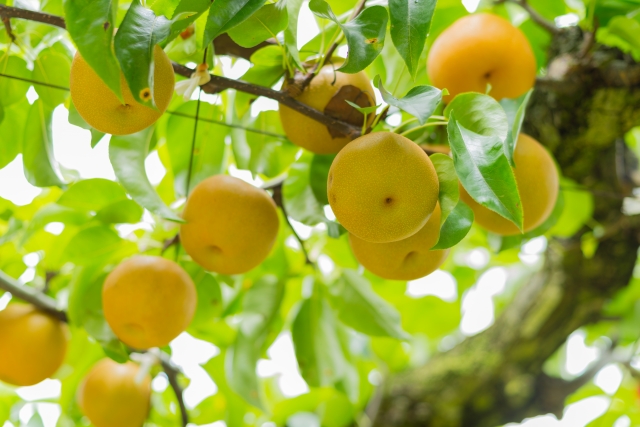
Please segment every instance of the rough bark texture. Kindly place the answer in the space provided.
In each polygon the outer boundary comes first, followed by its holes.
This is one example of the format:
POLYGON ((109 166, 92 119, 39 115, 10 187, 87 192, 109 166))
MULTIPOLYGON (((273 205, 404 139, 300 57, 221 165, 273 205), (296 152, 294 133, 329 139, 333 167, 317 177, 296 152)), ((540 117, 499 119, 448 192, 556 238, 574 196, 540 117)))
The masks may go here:
POLYGON ((565 398, 585 381, 569 382, 547 376, 542 371, 543 364, 577 328, 597 320, 606 301, 629 282, 636 260, 640 234, 640 220, 621 214, 622 199, 610 194, 626 194, 630 189, 628 172, 625 167, 629 154, 620 138, 632 127, 640 125, 640 66, 615 50, 596 45, 589 50, 579 29, 563 30, 556 36, 550 49, 551 61, 547 77, 539 82, 530 103, 524 130, 552 150, 564 174, 595 192, 595 218, 606 230, 593 257, 586 260, 581 249, 581 237, 587 230, 582 230, 570 239, 550 241, 545 266, 520 289, 512 302, 489 329, 463 342, 449 352, 436 356, 425 366, 391 378, 374 424, 381 427, 410 427, 417 426, 440 427, 492 427, 546 413, 562 414, 565 398))

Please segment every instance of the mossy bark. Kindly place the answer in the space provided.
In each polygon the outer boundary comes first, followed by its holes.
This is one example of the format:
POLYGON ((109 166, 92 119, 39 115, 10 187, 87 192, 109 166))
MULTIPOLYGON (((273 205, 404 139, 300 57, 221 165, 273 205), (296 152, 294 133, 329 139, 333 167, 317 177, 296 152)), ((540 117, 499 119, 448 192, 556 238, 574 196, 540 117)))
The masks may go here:
POLYGON ((587 260, 581 248, 582 235, 589 231, 586 227, 570 239, 552 239, 549 243, 544 267, 521 288, 510 304, 489 329, 463 342, 449 352, 435 356, 424 366, 391 378, 373 425, 388 427, 492 427, 547 413, 562 414, 565 398, 579 387, 584 381, 570 382, 547 376, 542 369, 544 363, 578 327, 599 320, 604 304, 613 294, 628 284, 636 262, 640 235, 640 220, 621 214, 622 198, 632 187, 629 167, 634 161, 621 139, 632 126, 640 126, 640 66, 616 50, 596 45, 587 50, 588 38, 574 27, 557 35, 550 48, 551 60, 547 76, 538 83, 529 105, 524 131, 537 139, 552 151, 565 176, 594 192, 595 204, 594 218, 605 230, 592 257, 587 260))

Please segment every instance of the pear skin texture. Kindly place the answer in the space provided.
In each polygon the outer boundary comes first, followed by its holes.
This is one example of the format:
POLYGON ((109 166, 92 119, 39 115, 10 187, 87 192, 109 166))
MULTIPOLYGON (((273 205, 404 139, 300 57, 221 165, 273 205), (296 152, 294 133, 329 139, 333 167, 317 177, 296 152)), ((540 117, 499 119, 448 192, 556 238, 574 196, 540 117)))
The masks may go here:
POLYGON ((157 110, 139 103, 134 98, 124 77, 121 72, 121 89, 125 104, 121 103, 115 95, 81 56, 78 52, 72 63, 70 78, 70 90, 73 103, 81 117, 90 125, 101 132, 117 135, 127 135, 143 130, 158 120, 167 108, 172 97, 175 84, 175 77, 171 62, 166 54, 159 46, 155 46, 154 53, 154 94, 157 110))
POLYGON ((118 338, 126 344, 136 349, 145 349, 165 346, 186 329, 194 315, 197 302, 197 296, 195 286, 190 276, 177 263, 164 258, 152 256, 135 256, 121 263, 107 276, 102 290, 104 316, 118 338))
POLYGON ((77 399, 81 411, 91 422, 94 427, 142 427, 149 414, 151 390, 151 379, 149 375, 144 376, 139 384, 135 382, 140 367, 131 361, 121 364, 109 359, 103 359, 93 367, 78 388, 77 399))
POLYGON ((278 235, 279 221, 276 205, 267 192, 237 178, 226 175, 216 175, 201 182, 194 188, 186 203, 183 215, 186 223, 181 225, 180 238, 185 251, 199 264, 207 270, 223 274, 241 274, 253 269, 265 260, 271 251, 278 235))
POLYGON ((438 204, 430 218, 420 231, 406 239, 388 243, 371 243, 350 234, 349 239, 352 250, 357 260, 368 270, 380 277, 389 280, 414 280, 429 275, 441 266, 448 256, 449 250, 430 250, 439 240, 441 211, 438 204))
MULTIPOLYGON (((531 231, 540 225, 549 217, 553 210, 558 196, 559 186, 559 175, 553 159, 546 149, 537 141, 531 137, 520 133, 514 154, 515 167, 514 172, 523 208, 524 232, 531 231)), ((500 235, 507 236, 521 234, 520 230, 513 223, 473 200, 463 187, 459 185, 461 199, 473 210, 476 223, 487 230, 500 235)))
POLYGON ((458 94, 466 92, 475 92, 486 93, 488 84, 492 85, 489 94, 497 100, 504 98, 517 98, 534 86, 536 74, 536 60, 531 47, 525 35, 504 18, 489 13, 478 13, 465 16, 458 20, 440 34, 431 47, 427 62, 427 71, 429 78, 434 86, 448 89, 450 95, 444 98, 447 103, 458 94))
POLYGON ((434 210, 438 201, 439 183, 436 171, 430 159, 418 145, 403 136, 389 132, 377 132, 358 137, 338 153, 331 166, 328 177, 327 189, 330 205, 338 221, 352 234, 367 242, 384 243, 405 239, 416 233, 424 226, 434 210))
MULTIPOLYGON (((336 153, 352 140, 347 137, 341 137, 333 138, 325 125, 318 122, 280 103, 279 112, 283 129, 290 141, 297 145, 317 154, 327 154, 336 153)), ((370 105, 375 105, 375 95, 369 79, 365 73, 348 74, 334 71, 340 64, 325 65, 303 92, 295 99, 313 108, 322 112, 333 97, 343 86, 350 85, 354 86, 361 90, 369 97, 370 105)), ((369 124, 374 118, 374 114, 368 114, 369 124)))
POLYGON ((0 381, 17 386, 29 386, 37 384, 55 374, 62 364, 66 354, 69 337, 67 325, 55 318, 38 310, 33 306, 25 304, 11 304, 0 312, 0 381))

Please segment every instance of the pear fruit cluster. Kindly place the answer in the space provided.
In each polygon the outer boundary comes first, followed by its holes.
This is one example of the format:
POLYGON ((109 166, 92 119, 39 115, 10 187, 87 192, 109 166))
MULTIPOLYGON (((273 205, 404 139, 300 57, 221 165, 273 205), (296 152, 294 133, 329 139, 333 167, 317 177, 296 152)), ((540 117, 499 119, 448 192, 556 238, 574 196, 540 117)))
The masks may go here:
MULTIPOLYGON (((440 34, 431 47, 427 62, 427 71, 430 79, 435 86, 448 89, 450 95, 444 98, 448 101, 459 94, 466 92, 486 92, 497 100, 504 98, 516 98, 524 94, 534 86, 536 74, 536 60, 526 36, 508 21, 498 16, 486 13, 478 13, 461 18, 440 34)), ((552 157, 540 143, 522 132, 517 139, 514 155, 515 166, 513 170, 523 209, 523 231, 519 230, 517 226, 497 213, 481 205, 460 185, 460 198, 473 210, 476 223, 487 230, 502 236, 509 236, 531 231, 548 219, 556 203, 559 187, 559 174, 552 157)))
POLYGON ((337 219, 349 232, 349 239, 354 255, 364 267, 383 278, 394 280, 412 280, 430 274, 444 262, 447 252, 429 250, 438 242, 440 226, 440 210, 438 206, 439 182, 435 167, 425 152, 411 140, 393 132, 376 132, 359 137, 343 148, 334 159, 328 174, 327 189, 329 203, 337 219))

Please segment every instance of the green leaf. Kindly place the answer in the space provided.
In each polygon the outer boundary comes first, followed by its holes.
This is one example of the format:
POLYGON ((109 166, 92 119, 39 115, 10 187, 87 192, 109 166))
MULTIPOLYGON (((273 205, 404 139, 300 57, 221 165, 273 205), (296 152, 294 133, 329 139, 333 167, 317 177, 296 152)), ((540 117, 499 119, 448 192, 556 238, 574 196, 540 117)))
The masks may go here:
MULTIPOLYGON (((206 119, 224 122, 224 116, 218 107, 201 101, 192 167, 191 189, 204 179, 223 172, 225 163, 225 139, 229 132, 229 128, 206 119)), ((176 193, 182 196, 186 195, 187 177, 191 155, 191 146, 195 123, 194 119, 198 101, 190 101, 181 105, 175 110, 176 114, 170 116, 167 122, 166 141, 170 159, 171 167, 174 177, 174 186, 176 193)))
POLYGON ((68 104, 69 106, 68 120, 70 124, 77 126, 83 129, 89 130, 91 133, 91 147, 94 148, 100 140, 104 137, 104 133, 97 130, 89 125, 80 115, 72 102, 68 104))
POLYGON ((311 162, 309 174, 310 185, 314 195, 319 203, 323 205, 327 205, 329 204, 327 192, 327 183, 329 171, 336 154, 323 155, 315 154, 311 162))
MULTIPOLYGON (((170 28, 170 34, 159 44, 163 47, 173 40, 198 19, 208 10, 211 5, 211 0, 181 0, 173 12, 170 28)), ((160 12, 152 7, 156 13, 157 16, 160 12)), ((170 16, 163 13, 166 17, 170 16)))
POLYGON ((372 63, 382 50, 386 35, 387 24, 389 17, 387 9, 381 6, 373 6, 366 9, 362 12, 353 20, 342 25, 326 1, 322 0, 311 0, 309 4, 310 9, 319 17, 331 20, 340 26, 346 37, 349 50, 347 58, 343 64, 338 70, 347 73, 356 73, 365 69, 368 65, 372 63))
POLYGON ((311 297, 303 301, 291 327, 291 332, 297 360, 302 376, 311 387, 329 386, 333 384, 344 376, 346 362, 337 333, 337 326, 333 312, 327 301, 316 291, 311 297))
POLYGON ((229 36, 242 47, 250 48, 255 46, 270 38, 276 38, 277 34, 286 28, 287 24, 287 10, 275 4, 267 4, 257 11, 246 20, 227 32, 229 36))
POLYGON ((563 177, 561 180, 561 196, 564 202, 562 211, 554 226, 549 230, 549 234, 565 238, 569 238, 579 231, 585 224, 591 220, 594 210, 594 197, 590 192, 586 191, 575 182, 563 177))
POLYGON ((362 333, 373 336, 387 336, 403 340, 411 338, 401 327, 401 317, 396 309, 374 292, 369 282, 353 270, 345 269, 342 276, 336 283, 332 290, 336 307, 337 307, 339 319, 348 326, 362 333))
POLYGON ((96 212, 96 219, 106 224, 124 224, 122 223, 135 224, 140 222, 143 212, 143 208, 134 201, 130 199, 123 199, 108 205, 96 212))
POLYGON ((57 202, 60 205, 75 209, 81 211, 97 211, 112 203, 123 199, 127 199, 127 195, 124 189, 116 182, 101 178, 93 178, 79 181, 71 185, 60 197, 57 202))
MULTIPOLYGON (((624 52, 632 55, 635 61, 640 61, 640 20, 625 16, 616 16, 611 19, 606 27, 597 29, 596 38, 599 43, 618 48, 624 52)), ((636 6, 640 9, 640 4, 636 6)))
POLYGON ((32 185, 40 187, 59 186, 65 185, 60 176, 58 165, 53 156, 53 151, 51 130, 52 110, 38 99, 30 107, 26 122, 23 143, 23 158, 25 175, 27 179, 32 185))
POLYGON ((509 126, 506 113, 502 107, 496 100, 489 96, 484 94, 470 92, 457 95, 447 106, 444 111, 444 115, 448 117, 454 111, 459 124, 468 130, 483 136, 494 136, 503 141, 507 138, 509 126))
POLYGON ((46 205, 35 214, 29 222, 27 229, 23 238, 23 242, 26 242, 31 235, 51 222, 60 222, 64 224, 80 225, 85 223, 91 218, 88 214, 74 209, 53 203, 46 205))
POLYGON ((104 317, 102 306, 102 289, 105 276, 100 265, 93 265, 75 268, 69 287, 69 300, 67 310, 71 324, 80 327, 101 344, 110 357, 115 359, 124 352, 123 346, 111 329, 104 317))
POLYGON ((263 408, 260 389, 256 372, 256 364, 262 352, 271 325, 278 313, 284 293, 284 284, 272 275, 266 275, 253 284, 244 297, 242 315, 237 338, 231 350, 227 355, 227 363, 230 368, 228 375, 229 385, 249 403, 259 408, 263 408))
POLYGON ((405 62, 412 77, 415 78, 419 66, 419 62, 421 54, 424 49, 426 40, 430 29, 432 19, 436 6, 437 0, 414 1, 408 0, 390 0, 389 5, 391 28, 390 32, 393 43, 405 62))
POLYGON ((231 29, 244 21, 255 12, 264 4, 266 0, 217 0, 212 3, 210 8, 204 35, 204 40, 203 45, 207 46, 210 43, 219 35, 231 29))
MULTIPOLYGON (((33 80, 67 88, 69 87, 69 80, 71 64, 67 57, 51 48, 48 48, 41 51, 35 61, 32 76, 33 80)), ((34 85, 35 90, 38 94, 40 99, 49 107, 54 108, 58 105, 64 102, 68 95, 68 91, 64 89, 53 88, 41 85, 34 85)))
POLYGON ((505 154, 511 166, 515 168, 514 153, 525 115, 526 108, 533 90, 532 88, 524 95, 516 99, 503 98, 500 102, 507 116, 507 120, 509 125, 508 134, 504 144, 505 154))
MULTIPOLYGON (((0 76, 0 95, 1 93, 0 102, 4 107, 10 106, 24 99, 31 83, 23 81, 0 76)), ((26 61, 19 57, 7 54, 6 52, 0 52, 0 74, 4 74, 10 76, 25 79, 31 79, 31 72, 28 70, 26 61)))
POLYGON ((116 177, 132 198, 142 206, 152 212, 166 219, 177 222, 184 222, 179 216, 165 205, 149 181, 145 169, 145 161, 148 151, 149 143, 154 130, 152 126, 140 132, 125 136, 112 136, 109 148, 109 155, 116 177))
POLYGON ((220 285, 213 275, 205 271, 195 263, 191 263, 186 266, 187 271, 188 271, 195 283, 197 292, 197 303, 195 315, 189 327, 197 329, 205 326, 215 319, 220 318, 222 314, 223 304, 222 290, 220 285))
MULTIPOLYGON (((30 107, 26 99, 21 102, 8 107, 4 107, 5 118, 0 124, 0 170, 8 164, 15 159, 18 154, 22 152, 23 139, 26 120, 30 107)), ((6 79, 0 78, 0 83, 6 79)))
POLYGON ((307 225, 314 225, 326 221, 323 208, 324 204, 318 201, 310 184, 310 172, 313 155, 309 152, 305 151, 302 155, 291 167, 288 175, 283 185, 283 201, 290 217, 307 225))
POLYGON ((439 239, 435 246, 430 249, 435 250, 446 249, 454 246, 460 242, 468 233, 473 223, 474 217, 473 211, 461 200, 459 200, 455 207, 451 212, 441 227, 439 239))
POLYGON ((301 62, 297 44, 298 22, 299 14, 303 1, 304 0, 287 0, 285 4, 286 4, 288 19, 288 23, 284 33, 285 46, 287 53, 287 58, 292 60, 294 66, 301 70, 305 70, 301 62))
POLYGON ((128 246, 118 235, 115 231, 104 225, 97 225, 80 231, 70 240, 66 248, 64 249, 65 257, 69 262, 73 262, 77 265, 89 265, 93 264, 104 265, 117 255, 132 248, 131 254, 137 252, 137 246, 130 241, 128 246))
POLYGON ((367 107, 362 107, 355 103, 348 100, 345 100, 345 102, 355 109, 363 114, 368 114, 375 113, 379 106, 380 105, 375 105, 367 107))
POLYGON ((458 203, 459 197, 458 179, 452 159, 448 155, 437 153, 429 156, 437 172, 439 183, 439 201, 441 212, 441 226, 458 203))
POLYGON ((118 2, 110 0, 75 0, 64 2, 66 28, 83 58, 114 93, 120 101, 123 101, 121 90, 121 78, 120 67, 113 48, 114 31, 118 6, 118 2))
POLYGON ((432 86, 421 85, 413 88, 402 98, 396 98, 383 87, 381 79, 378 74, 374 80, 374 85, 379 89, 384 101, 388 104, 396 107, 416 117, 421 124, 424 124, 427 120, 435 111, 442 100, 443 91, 432 86))
MULTIPOLYGON (((247 405, 242 398, 238 396, 227 381, 225 373, 227 369, 226 362, 230 357, 230 352, 223 351, 208 361, 203 367, 213 380, 224 398, 224 407, 226 411, 225 421, 228 426, 242 426, 244 423, 244 418, 247 411, 247 405)), ((207 422, 212 421, 207 419, 207 422)))
POLYGON ((462 184, 472 198, 482 205, 496 212, 512 222, 522 230, 523 218, 523 213, 514 174, 504 153, 503 141, 496 135, 482 135, 469 130, 462 126, 457 120, 453 112, 450 112, 448 128, 449 140, 456 172, 462 184))
MULTIPOLYGON (((239 80, 267 87, 271 87, 277 83, 284 74, 283 59, 281 48, 276 46, 267 46, 254 53, 251 58, 253 65, 239 80), (270 61, 266 64, 259 63, 265 52, 274 53, 273 57, 278 61, 270 61)), ((258 96, 238 91, 235 95, 235 105, 237 117, 242 118, 250 108, 251 104, 258 96)))
POLYGON ((295 146, 284 137, 276 136, 284 134, 277 111, 261 111, 250 126, 252 128, 265 133, 237 131, 233 143, 236 150, 239 144, 244 142, 250 154, 244 167, 256 174, 261 174, 267 177, 274 177, 279 175, 286 171, 294 161, 299 151, 299 147, 295 146), (245 133, 239 137, 238 133, 245 133))
POLYGON ((114 43, 117 57, 132 94, 136 101, 142 104, 155 106, 154 83, 154 46, 165 40, 169 35, 172 22, 163 16, 156 16, 153 11, 144 7, 139 0, 134 0, 128 10, 126 15, 117 32, 114 43), (144 99, 140 94, 149 89, 152 96, 148 99, 144 99))

